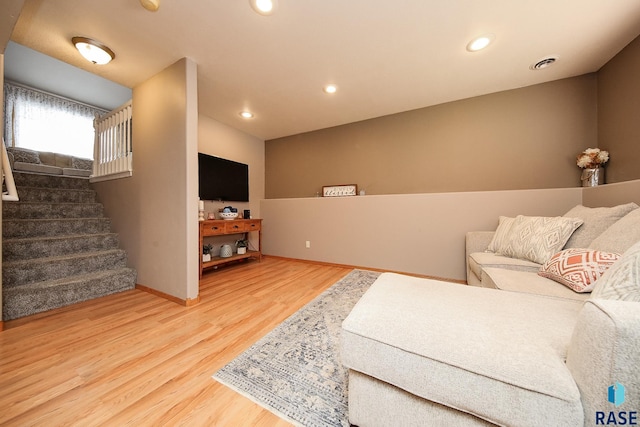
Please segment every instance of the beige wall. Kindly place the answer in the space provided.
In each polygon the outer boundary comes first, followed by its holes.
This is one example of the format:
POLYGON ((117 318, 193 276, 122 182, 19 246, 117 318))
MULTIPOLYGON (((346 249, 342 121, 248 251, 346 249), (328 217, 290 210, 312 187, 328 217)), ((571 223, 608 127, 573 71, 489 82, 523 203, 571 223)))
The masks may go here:
POLYGON ((355 183, 368 194, 393 194, 570 187, 579 185, 580 170, 575 164, 575 156, 585 148, 596 145, 596 76, 591 74, 543 84, 464 100, 313 132, 266 141, 266 198, 312 197, 323 185, 355 183))
POLYGON ((606 168, 607 182, 611 183, 631 180, 640 178, 640 101, 640 37, 638 37, 603 67, 598 73, 598 139, 600 147, 610 151, 610 160, 606 168))
POLYGON ((550 189, 398 195, 384 195, 326 198, 265 199, 261 209, 264 219, 264 252, 270 255, 382 269, 462 280, 466 277, 464 250, 465 232, 475 230, 495 230, 500 215, 514 216, 518 214, 548 216, 559 216, 581 202, 581 187, 564 189, 550 189), (310 241, 311 247, 305 248, 306 241, 310 241))
MULTIPOLYGON (((260 200, 264 199, 264 141, 205 116, 201 115, 199 119, 198 134, 198 151, 207 154, 247 164, 249 168, 249 202, 231 202, 205 201, 205 216, 210 212, 217 212, 219 208, 231 205, 242 211, 249 208, 252 218, 261 218, 260 207, 260 200)), ((219 246, 226 243, 231 244, 235 242, 239 236, 232 235, 223 237, 207 238, 205 242, 214 245, 214 254, 219 250, 219 246)), ((257 233, 251 233, 249 239, 252 246, 257 249, 257 233)))
POLYGON ((137 283, 183 300, 195 299, 198 295, 198 276, 197 167, 198 114, 197 109, 197 66, 193 61, 184 58, 133 89, 133 122, 134 146, 133 177, 94 184, 100 201, 105 205, 105 214, 112 219, 113 229, 119 234, 122 245, 127 251, 130 265, 138 270, 137 283))
POLYGON ((258 138, 221 123, 208 117, 201 115, 199 119, 198 136, 198 151, 207 154, 247 164, 249 168, 249 203, 235 202, 231 203, 227 202, 205 201, 205 212, 216 211, 220 208, 230 204, 243 210, 250 209, 253 217, 258 218, 260 214, 260 200, 264 198, 264 166, 265 162, 264 141, 258 138))

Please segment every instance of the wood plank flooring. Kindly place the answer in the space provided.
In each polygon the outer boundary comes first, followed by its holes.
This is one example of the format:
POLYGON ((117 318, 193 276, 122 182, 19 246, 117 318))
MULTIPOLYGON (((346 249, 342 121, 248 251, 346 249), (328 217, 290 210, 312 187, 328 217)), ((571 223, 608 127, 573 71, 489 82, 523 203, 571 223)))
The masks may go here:
POLYGON ((346 267, 323 265, 266 257, 260 262, 243 263, 206 273, 200 282, 201 303, 187 308, 140 290, 133 290, 64 308, 47 313, 5 323, 5 331, 0 333, 0 426, 55 426, 68 425, 93 426, 288 426, 288 423, 212 379, 211 375, 309 301, 352 270, 346 267))

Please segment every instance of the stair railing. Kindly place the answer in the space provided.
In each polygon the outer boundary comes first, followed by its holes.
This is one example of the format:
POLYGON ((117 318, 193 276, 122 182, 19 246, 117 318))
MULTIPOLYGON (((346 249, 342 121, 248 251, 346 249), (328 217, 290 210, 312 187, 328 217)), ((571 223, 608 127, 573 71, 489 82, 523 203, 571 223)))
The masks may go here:
POLYGON ((12 171, 5 144, 3 138, 2 143, 2 183, 7 189, 2 191, 2 201, 19 201, 18 194, 16 188, 12 171))
POLYGON ((95 182, 132 176, 132 100, 126 103, 105 115, 94 120, 95 137, 94 150, 93 172, 90 181, 95 182))

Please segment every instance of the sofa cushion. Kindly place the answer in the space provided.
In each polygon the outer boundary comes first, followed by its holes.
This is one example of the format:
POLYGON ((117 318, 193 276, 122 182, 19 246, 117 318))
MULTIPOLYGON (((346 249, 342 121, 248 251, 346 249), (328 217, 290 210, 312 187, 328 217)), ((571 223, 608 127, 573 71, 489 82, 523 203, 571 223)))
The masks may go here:
POLYGON ((19 171, 31 172, 47 174, 60 175, 62 174, 62 168, 57 167, 43 164, 39 164, 20 162, 14 162, 14 170, 19 171))
POLYGON ((535 217, 519 215, 515 220, 509 231, 506 246, 499 248, 498 253, 511 257, 526 259, 541 264, 545 262, 556 253, 561 250, 574 231, 582 224, 582 220, 577 218, 555 217, 535 217))
POLYGON ((482 278, 482 287, 499 289, 504 291, 508 291, 568 299, 578 301, 585 301, 590 297, 590 293, 577 293, 566 287, 552 280, 540 276, 537 272, 519 271, 509 270, 502 268, 485 268, 482 278))
POLYGON ((513 270, 537 272, 541 265, 530 261, 507 257, 490 252, 476 252, 469 255, 469 267, 474 274, 479 278, 481 278, 483 269, 489 267, 503 268, 513 270))
POLYGON ((597 298, 640 302, 640 241, 625 252, 622 257, 597 280, 592 294, 592 298, 597 298))
POLYGON ((578 218, 583 220, 583 224, 574 232, 566 243, 565 248, 585 248, 589 246, 593 240, 605 231, 610 226, 630 212, 638 208, 638 205, 634 203, 627 204, 610 207, 603 207, 591 208, 580 205, 576 206, 563 215, 569 217, 578 218))
POLYGON ((564 362, 567 348, 582 303, 533 295, 499 291, 389 273, 383 273, 359 301, 342 325, 342 356, 345 366, 395 386, 415 395, 474 415, 500 425, 530 425, 535 421, 535 425, 583 425, 583 413, 578 389, 564 362))
POLYGON ((611 252, 623 253, 628 250, 631 246, 640 240, 640 209, 635 209, 617 221, 591 242, 588 248, 611 252))
POLYGON ((90 177, 92 172, 89 170, 70 168, 63 168, 62 171, 63 171, 63 175, 69 176, 82 177, 90 177))
POLYGON ((540 268, 539 275, 553 280, 566 286, 576 292, 591 292, 595 283, 610 266, 620 258, 620 254, 600 251, 582 248, 568 248, 556 254, 540 268))

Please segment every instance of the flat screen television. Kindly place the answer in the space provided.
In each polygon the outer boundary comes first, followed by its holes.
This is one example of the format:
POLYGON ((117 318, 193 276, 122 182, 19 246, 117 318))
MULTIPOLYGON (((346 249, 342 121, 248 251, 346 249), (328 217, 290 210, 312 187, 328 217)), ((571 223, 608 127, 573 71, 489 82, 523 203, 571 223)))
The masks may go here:
POLYGON ((248 165, 209 155, 202 153, 198 153, 199 181, 199 196, 201 200, 233 201, 240 202, 249 202, 249 186, 248 165))

